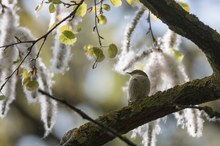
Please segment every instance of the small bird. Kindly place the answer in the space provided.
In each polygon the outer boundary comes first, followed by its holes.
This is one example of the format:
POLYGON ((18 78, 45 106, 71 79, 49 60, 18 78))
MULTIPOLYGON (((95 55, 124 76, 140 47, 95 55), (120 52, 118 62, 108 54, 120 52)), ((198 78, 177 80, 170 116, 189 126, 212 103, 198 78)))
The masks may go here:
POLYGON ((126 72, 131 75, 131 77, 129 81, 128 90, 128 103, 131 104, 139 100, 144 98, 144 97, 148 96, 148 95, 150 91, 150 81, 146 73, 140 70, 135 70, 131 72, 126 72))

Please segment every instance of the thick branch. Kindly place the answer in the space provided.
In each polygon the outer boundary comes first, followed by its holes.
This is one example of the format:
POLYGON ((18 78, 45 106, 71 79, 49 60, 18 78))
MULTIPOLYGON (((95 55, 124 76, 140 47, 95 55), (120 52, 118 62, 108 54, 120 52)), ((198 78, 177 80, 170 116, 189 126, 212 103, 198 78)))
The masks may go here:
MULTIPOLYGON (((214 76, 210 76, 202 79, 195 80, 191 82, 186 83, 181 86, 177 86, 164 92, 159 92, 154 95, 150 97, 147 97, 143 100, 130 106, 125 107, 120 110, 112 112, 98 118, 97 121, 109 127, 114 129, 120 133, 120 134, 124 134, 133 129, 141 125, 164 116, 170 114, 179 110, 179 109, 174 107, 173 104, 188 105, 193 105, 215 100, 220 99, 220 89, 219 85, 214 78, 214 76)), ((89 122, 83 125, 79 128, 71 131, 70 136, 67 143, 65 143, 65 146, 97 146, 102 145, 116 137, 109 136, 109 135, 98 128, 93 124, 89 122)))
MULTIPOLYGON (((185 105, 195 105, 215 100, 220 99, 220 89, 219 85, 220 73, 220 36, 217 32, 201 22, 196 16, 189 14, 185 11, 176 3, 172 0, 139 0, 165 23, 169 26, 170 29, 189 39, 195 43, 206 55, 214 71, 214 75, 212 76, 186 83, 181 86, 177 86, 164 92, 159 92, 152 96, 148 97, 141 101, 132 105, 122 108, 121 110, 115 111, 100 117, 96 120, 107 126, 114 129, 120 133, 123 134, 141 125, 164 116, 170 114, 179 110, 173 106, 174 104, 185 105)), ((71 130, 69 134, 68 141, 64 146, 95 146, 102 145, 113 139, 115 137, 110 136, 106 133, 98 129, 93 123, 88 123, 81 126, 80 128, 71 130)))
POLYGON ((179 5, 173 0, 139 0, 149 9, 165 23, 169 26, 170 29, 189 39, 197 45, 206 55, 215 73, 219 78, 220 76, 220 35, 214 30, 200 21, 197 17, 193 15, 188 13, 182 9, 180 5, 179 5))

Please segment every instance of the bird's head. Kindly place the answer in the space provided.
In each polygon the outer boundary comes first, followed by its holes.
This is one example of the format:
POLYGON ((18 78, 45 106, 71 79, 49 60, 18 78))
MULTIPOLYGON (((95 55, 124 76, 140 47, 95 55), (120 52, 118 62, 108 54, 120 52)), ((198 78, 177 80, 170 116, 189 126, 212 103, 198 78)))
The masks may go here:
POLYGON ((146 73, 144 71, 140 70, 134 70, 130 72, 128 72, 126 73, 132 76, 135 75, 142 75, 148 77, 146 73))

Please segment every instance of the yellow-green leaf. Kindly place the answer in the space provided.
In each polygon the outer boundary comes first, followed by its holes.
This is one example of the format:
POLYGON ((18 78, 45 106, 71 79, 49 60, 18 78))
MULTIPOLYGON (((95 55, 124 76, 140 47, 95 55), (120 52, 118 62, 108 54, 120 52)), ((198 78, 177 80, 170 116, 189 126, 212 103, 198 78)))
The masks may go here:
POLYGON ((34 91, 38 89, 39 85, 37 81, 38 80, 31 80, 25 84, 26 88, 30 91, 34 91))
POLYGON ((97 12, 99 8, 97 7, 99 6, 93 6, 91 12, 95 13, 96 12, 97 12))
POLYGON ((126 0, 128 4, 129 3, 131 5, 135 5, 140 4, 139 0, 126 0))
POLYGON ((106 24, 107 23, 107 19, 106 16, 105 16, 101 14, 99 15, 98 16, 98 23, 101 24, 106 24))
POLYGON ((98 56, 98 55, 101 50, 100 48, 92 46, 89 45, 88 48, 88 54, 94 57, 98 56))
POLYGON ((100 62, 104 60, 105 58, 103 51, 103 50, 97 47, 92 47, 91 50, 93 51, 95 59, 97 59, 97 62, 100 62))
POLYGON ((62 2, 59 0, 53 0, 51 1, 55 4, 60 4, 62 2))
POLYGON ((98 54, 97 58, 97 62, 100 62, 104 60, 105 58, 103 51, 101 50, 102 51, 98 54))
POLYGON ((30 75, 26 69, 23 69, 22 76, 23 79, 30 77, 30 75))
POLYGON ((182 62, 184 55, 178 50, 174 48, 171 48, 175 56, 179 62, 182 62))
POLYGON ((51 25, 48 29, 48 31, 54 28, 58 23, 59 22, 55 22, 55 23, 51 25))
POLYGON ((72 26, 68 25, 64 25, 60 27, 59 30, 60 32, 67 31, 72 31, 72 26))
POLYGON ((22 80, 22 84, 25 85, 31 80, 31 77, 26 77, 28 78, 23 78, 22 80))
POLYGON ((184 2, 178 2, 178 4, 180 4, 185 11, 189 12, 190 10, 190 8, 188 4, 184 2))
POLYGON ((117 6, 121 6, 122 2, 121 0, 111 0, 111 2, 114 6, 119 7, 117 6))
POLYGON ((55 8, 54 4, 51 3, 49 6, 49 11, 50 13, 54 13, 56 9, 55 8))
POLYGON ((82 16, 81 17, 85 16, 85 15, 87 11, 87 4, 84 2, 83 2, 76 12, 77 17, 78 16, 82 16))
POLYGON ((103 50, 97 47, 90 45, 86 45, 88 46, 84 46, 84 50, 85 50, 87 54, 95 59, 97 59, 97 62, 100 62, 104 60, 105 58, 103 51, 103 50))
POLYGON ((91 56, 91 53, 89 52, 92 47, 95 47, 92 45, 85 45, 84 47, 84 51, 89 55, 91 56))
POLYGON ((59 37, 60 42, 67 45, 70 45, 76 42, 77 39, 73 32, 68 30, 64 30, 66 31, 63 31, 59 37))
POLYGON ((77 26, 76 33, 79 33, 82 29, 82 27, 81 26, 77 26))
POLYGON ((114 58, 117 54, 118 53, 118 49, 116 45, 114 44, 110 44, 108 50, 108 55, 110 58, 114 58))
POLYGON ((40 11, 42 9, 43 5, 44 4, 39 4, 39 5, 35 7, 35 11, 40 11))
POLYGON ((32 72, 29 72, 25 69, 23 69, 22 76, 22 84, 24 85, 28 83, 31 79, 32 74, 30 73, 32 72))
POLYGON ((102 7, 104 10, 108 11, 112 10, 111 9, 110 5, 106 4, 103 4, 102 7))

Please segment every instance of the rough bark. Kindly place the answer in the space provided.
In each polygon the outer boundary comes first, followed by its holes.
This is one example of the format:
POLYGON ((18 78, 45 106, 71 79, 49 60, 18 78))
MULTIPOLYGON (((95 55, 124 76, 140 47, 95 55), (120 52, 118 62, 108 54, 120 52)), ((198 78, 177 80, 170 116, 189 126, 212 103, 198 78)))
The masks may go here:
MULTIPOLYGON (((214 73, 212 76, 206 77, 202 79, 198 79, 173 88, 163 92, 159 92, 154 95, 147 97, 143 100, 133 105, 128 106, 116 111, 107 114, 100 117, 96 120, 111 128, 115 129, 119 134, 124 134, 133 129, 143 124, 170 114, 179 110, 173 106, 174 104, 189 105, 196 105, 207 102, 215 100, 220 99, 220 40, 220 36, 217 32, 201 22, 197 17, 186 12, 177 4, 172 0, 139 0, 174 31, 187 38, 194 42, 206 55, 213 69, 214 73)), ((68 136, 62 145, 67 146, 97 146, 102 145, 115 138, 114 136, 111 136, 104 131, 100 129, 93 124, 89 122, 81 126, 80 128, 72 130, 69 132, 68 136)))
MULTIPOLYGON (((177 86, 168 90, 164 92, 159 92, 152 96, 148 97, 141 101, 133 105, 128 106, 100 117, 97 120, 105 125, 114 129, 120 134, 124 134, 133 129, 143 124, 170 114, 179 110, 173 106, 174 104, 189 105, 201 104, 202 103, 219 99, 220 97, 220 90, 219 83, 214 76, 210 76, 205 78, 192 81, 184 84, 180 86, 177 86)), ((97 146, 102 145, 115 138, 115 137, 111 136, 104 131, 99 129, 97 126, 89 122, 81 126, 80 128, 70 131, 69 136, 62 145, 67 146, 97 146)))
POLYGON ((219 78, 220 64, 220 35, 214 30, 207 25, 200 21, 196 16, 185 11, 184 11, 182 7, 172 0, 140 0, 148 9, 158 17, 165 23, 167 24, 170 29, 179 34, 189 39, 193 42, 204 52, 208 59, 215 73, 219 78))

